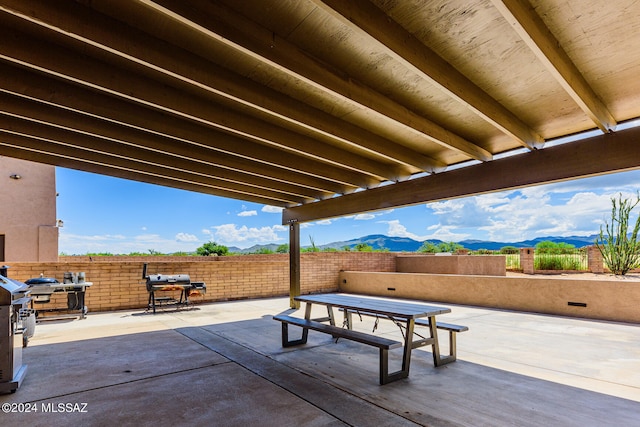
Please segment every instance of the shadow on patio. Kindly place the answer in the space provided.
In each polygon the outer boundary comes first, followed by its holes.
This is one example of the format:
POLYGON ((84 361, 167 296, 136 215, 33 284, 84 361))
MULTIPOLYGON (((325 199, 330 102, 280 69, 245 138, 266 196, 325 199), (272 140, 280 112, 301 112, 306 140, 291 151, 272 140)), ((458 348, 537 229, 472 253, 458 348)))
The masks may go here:
MULTIPOLYGON (((410 377, 384 386, 378 385, 378 353, 374 348, 343 340, 336 343, 329 336, 311 331, 307 346, 282 349, 279 323, 270 317, 288 309, 288 298, 269 299, 199 305, 196 309, 152 315, 134 311, 91 314, 83 321, 46 321, 39 324, 24 357, 29 373, 17 393, 0 396, 0 403, 31 403, 39 412, 0 414, 4 423, 27 422, 31 425, 176 425, 267 426, 383 425, 476 426, 480 425, 565 426, 637 425, 640 421, 640 326, 566 318, 450 305, 452 313, 443 317, 471 328, 458 338, 458 362, 434 369, 431 353, 422 348, 413 352, 410 377), (57 411, 60 403, 80 404, 81 413, 57 411)), ((379 334, 400 335, 396 327, 390 322, 380 322, 379 334)), ((355 326, 370 331, 374 320, 365 318, 355 326)), ((400 354, 391 352, 390 364, 399 363, 400 354)))

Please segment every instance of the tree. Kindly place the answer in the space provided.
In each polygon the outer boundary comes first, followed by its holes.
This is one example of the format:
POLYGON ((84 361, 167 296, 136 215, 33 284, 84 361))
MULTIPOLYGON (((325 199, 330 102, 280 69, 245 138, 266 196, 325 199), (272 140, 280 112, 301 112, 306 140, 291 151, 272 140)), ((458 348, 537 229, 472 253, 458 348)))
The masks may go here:
POLYGON ((433 242, 429 241, 425 241, 422 245, 418 250, 417 252, 424 253, 434 253, 438 252, 438 248, 433 242))
POLYGON ((289 251, 289 244, 282 244, 278 246, 276 250, 277 253, 288 253, 289 251))
POLYGON ((629 199, 623 199, 620 193, 618 199, 612 198, 612 204, 611 223, 605 223, 605 228, 600 227, 599 239, 595 243, 602 255, 604 261, 614 275, 624 275, 632 269, 640 265, 640 243, 638 240, 638 234, 640 230, 640 215, 636 220, 633 230, 629 234, 629 219, 631 211, 640 203, 640 193, 639 191, 634 202, 629 199))
POLYGON ((460 250, 464 249, 464 247, 458 243, 454 242, 441 242, 438 246, 439 252, 447 252, 454 253, 460 250))
POLYGON ((422 245, 418 250, 418 252, 425 253, 442 253, 447 252, 454 253, 459 250, 464 248, 463 246, 455 242, 441 242, 437 245, 430 241, 425 241, 422 245))
POLYGON ((211 241, 204 244, 196 250, 197 254, 203 256, 207 256, 216 255, 220 256, 227 255, 228 249, 226 246, 217 244, 216 242, 211 241))
POLYGON ((358 252, 373 252, 373 247, 369 245, 366 243, 360 242, 362 243, 358 243, 355 247, 355 250, 358 252))

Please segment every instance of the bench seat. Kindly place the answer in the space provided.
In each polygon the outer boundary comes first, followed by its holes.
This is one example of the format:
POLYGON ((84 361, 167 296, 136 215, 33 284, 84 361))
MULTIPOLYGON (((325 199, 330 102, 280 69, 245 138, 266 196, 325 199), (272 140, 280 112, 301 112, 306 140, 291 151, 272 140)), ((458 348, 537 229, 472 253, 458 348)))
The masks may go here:
MULTIPOLYGON (((459 325, 448 323, 437 321, 435 326, 439 329, 445 330, 458 333, 470 330, 467 326, 459 325)), ((415 325, 425 326, 427 327, 431 325, 430 324, 429 320, 424 318, 415 319, 415 325)))
MULTIPOLYGON (((336 338, 338 337, 343 338, 384 349, 391 349, 403 346, 401 342, 382 337, 340 327, 305 319, 284 315, 275 315, 272 319, 288 324, 292 324, 304 328, 310 329, 329 334, 336 338)), ((298 344, 290 344, 283 342, 284 347, 298 344)))
MULTIPOLYGON (((449 355, 445 357, 441 357, 441 359, 438 363, 439 365, 449 363, 455 361, 457 357, 456 333, 464 332, 469 330, 468 326, 459 325, 437 321, 436 322, 436 328, 449 331, 449 355)), ((351 315, 353 313, 367 316, 378 317, 384 317, 384 316, 369 312, 363 311, 356 311, 350 310, 346 314, 348 317, 348 324, 351 324, 351 315)), ((417 318, 414 322, 415 325, 420 326, 430 327, 430 322, 428 318, 417 318)))
POLYGON ((307 343, 308 331, 309 329, 324 333, 331 335, 335 338, 342 338, 373 346, 378 348, 380 353, 379 371, 380 373, 380 385, 385 384, 397 378, 396 374, 389 375, 388 366, 388 351, 391 349, 402 347, 403 343, 383 337, 369 334, 311 320, 285 315, 274 315, 273 319, 281 322, 282 330, 282 347, 288 347, 307 343), (290 324, 303 328, 301 339, 289 340, 288 325, 290 324))

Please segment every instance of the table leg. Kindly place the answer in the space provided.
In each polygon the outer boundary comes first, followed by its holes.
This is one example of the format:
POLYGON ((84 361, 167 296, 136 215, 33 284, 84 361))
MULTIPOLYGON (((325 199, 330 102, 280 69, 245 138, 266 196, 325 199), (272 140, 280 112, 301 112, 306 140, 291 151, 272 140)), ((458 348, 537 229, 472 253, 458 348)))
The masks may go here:
POLYGON ((331 305, 327 305, 327 310, 329 321, 331 325, 335 326, 335 319, 334 315, 333 308, 331 305))
POLYGON ((411 357, 411 352, 414 347, 413 337, 414 329, 414 319, 408 319, 406 327, 403 353, 402 366, 401 370, 392 373, 388 373, 388 351, 381 349, 380 356, 380 384, 383 385, 396 380, 409 377, 409 373, 411 357))
POLYGON ((309 320, 313 320, 319 322, 326 322, 328 321, 331 325, 335 326, 335 317, 333 311, 333 307, 330 305, 326 305, 327 311, 327 316, 318 318, 311 318, 311 311, 312 303, 307 301, 305 309, 305 319, 309 320))
POLYGON ((433 359, 434 361, 434 366, 439 366, 444 363, 442 363, 439 347, 438 336, 435 316, 429 316, 429 327, 431 338, 433 339, 432 348, 433 359))
POLYGON ((411 355, 411 351, 413 347, 413 343, 414 325, 415 327, 414 319, 410 318, 407 322, 404 349, 402 367, 402 371, 406 371, 407 376, 408 376, 410 364, 411 355))
POLYGON ((311 319, 311 315, 312 303, 308 302, 307 302, 305 306, 305 319, 309 320, 311 319))

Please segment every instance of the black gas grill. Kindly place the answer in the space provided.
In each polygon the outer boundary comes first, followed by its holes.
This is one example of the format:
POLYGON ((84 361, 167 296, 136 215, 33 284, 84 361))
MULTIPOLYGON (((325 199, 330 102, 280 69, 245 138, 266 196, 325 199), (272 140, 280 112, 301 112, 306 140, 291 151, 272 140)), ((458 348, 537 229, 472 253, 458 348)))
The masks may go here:
POLYGON ((169 275, 161 274, 147 275, 147 269, 148 265, 144 263, 142 276, 146 281, 146 288, 149 294, 148 307, 156 314, 156 305, 172 304, 178 307, 189 305, 189 296, 200 295, 206 294, 206 284, 203 282, 191 282, 189 274, 181 274, 169 275), (180 291, 180 295, 178 299, 168 296, 157 296, 155 292, 170 292, 180 291))

